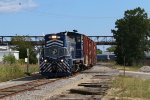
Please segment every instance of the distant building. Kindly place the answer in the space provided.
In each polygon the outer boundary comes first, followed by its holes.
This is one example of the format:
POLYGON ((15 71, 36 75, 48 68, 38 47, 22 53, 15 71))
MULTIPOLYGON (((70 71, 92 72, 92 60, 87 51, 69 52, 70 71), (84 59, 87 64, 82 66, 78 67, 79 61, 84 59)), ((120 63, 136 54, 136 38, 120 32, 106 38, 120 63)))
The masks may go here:
POLYGON ((115 60, 116 58, 116 57, 114 53, 112 52, 103 52, 103 54, 97 54, 97 60, 100 61, 115 60))
MULTIPOLYGON (((97 60, 100 61, 113 60, 117 59, 116 58, 115 54, 112 52, 103 52, 103 54, 97 54, 97 60)), ((150 66, 150 52, 145 52, 145 62, 148 62, 150 66)))
POLYGON ((0 46, 0 62, 2 62, 4 54, 5 55, 11 54, 14 55, 17 60, 19 60, 19 51, 14 51, 8 48, 10 47, 7 46, 0 46))
POLYGON ((145 55, 146 59, 150 59, 150 52, 145 52, 145 55))

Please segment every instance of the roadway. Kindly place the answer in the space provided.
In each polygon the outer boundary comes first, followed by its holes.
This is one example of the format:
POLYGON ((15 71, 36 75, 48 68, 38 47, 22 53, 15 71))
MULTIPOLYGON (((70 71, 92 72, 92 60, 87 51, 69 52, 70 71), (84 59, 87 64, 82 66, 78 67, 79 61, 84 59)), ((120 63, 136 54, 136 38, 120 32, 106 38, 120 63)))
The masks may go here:
MULTIPOLYGON (((137 72, 133 71, 125 71, 125 76, 129 76, 133 77, 146 79, 150 79, 150 73, 144 72, 139 72, 135 71, 137 72)), ((121 75, 124 75, 124 71, 119 71, 120 76, 121 75)))

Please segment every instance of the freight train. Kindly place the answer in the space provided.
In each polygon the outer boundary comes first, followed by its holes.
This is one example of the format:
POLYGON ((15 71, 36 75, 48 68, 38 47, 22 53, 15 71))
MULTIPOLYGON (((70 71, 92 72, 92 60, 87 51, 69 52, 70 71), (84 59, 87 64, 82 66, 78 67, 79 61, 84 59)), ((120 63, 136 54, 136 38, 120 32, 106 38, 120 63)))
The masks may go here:
POLYGON ((44 37, 44 45, 43 49, 41 53, 40 62, 40 72, 42 75, 51 77, 58 76, 69 76, 76 72, 86 69, 96 64, 96 43, 86 36, 86 35, 75 32, 59 32, 61 33, 50 34, 46 34, 44 37))

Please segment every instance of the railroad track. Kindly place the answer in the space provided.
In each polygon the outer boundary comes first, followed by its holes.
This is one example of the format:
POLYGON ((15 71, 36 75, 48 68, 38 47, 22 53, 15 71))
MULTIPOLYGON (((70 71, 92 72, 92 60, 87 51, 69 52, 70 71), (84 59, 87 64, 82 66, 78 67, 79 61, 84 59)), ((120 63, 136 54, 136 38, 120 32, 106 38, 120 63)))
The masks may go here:
POLYGON ((90 82, 86 82, 78 84, 78 88, 76 88, 70 89, 68 93, 65 93, 61 95, 55 96, 49 99, 50 100, 101 100, 101 99, 105 94, 106 96, 107 90, 111 88, 111 84, 112 76, 108 75, 95 75, 91 78, 90 82))
MULTIPOLYGON (((37 87, 48 84, 49 83, 51 83, 61 79, 65 79, 70 78, 70 77, 65 77, 57 78, 49 79, 42 77, 36 76, 36 75, 32 77, 28 77, 26 77, 30 80, 31 78, 32 81, 30 82, 25 83, 18 85, 16 85, 5 88, 0 89, 0 100, 6 97, 12 96, 22 92, 34 90, 36 90, 36 86, 37 87), (39 78, 35 80, 32 80, 32 78, 34 79, 35 78, 39 78)), ((71 77, 74 77, 80 73, 78 72, 76 73, 74 73, 71 77)), ((21 80, 23 79, 18 79, 21 80)))
POLYGON ((39 79, 26 83, 18 85, 5 88, 1 89, 0 90, 0 99, 2 99, 6 97, 14 95, 21 92, 35 90, 36 87, 41 86, 46 84, 51 83, 59 79, 39 79))

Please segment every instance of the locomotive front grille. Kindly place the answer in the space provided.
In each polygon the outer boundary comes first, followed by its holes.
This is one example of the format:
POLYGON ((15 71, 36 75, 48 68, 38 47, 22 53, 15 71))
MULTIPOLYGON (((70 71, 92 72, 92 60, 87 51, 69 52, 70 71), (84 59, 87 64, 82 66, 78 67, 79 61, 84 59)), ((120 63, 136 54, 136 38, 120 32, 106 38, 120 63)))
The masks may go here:
POLYGON ((40 66, 41 73, 42 72, 50 72, 54 73, 59 72, 66 72, 71 73, 71 69, 66 59, 63 59, 63 62, 61 58, 61 60, 59 59, 54 59, 50 58, 52 59, 47 61, 48 62, 43 61, 40 66))

